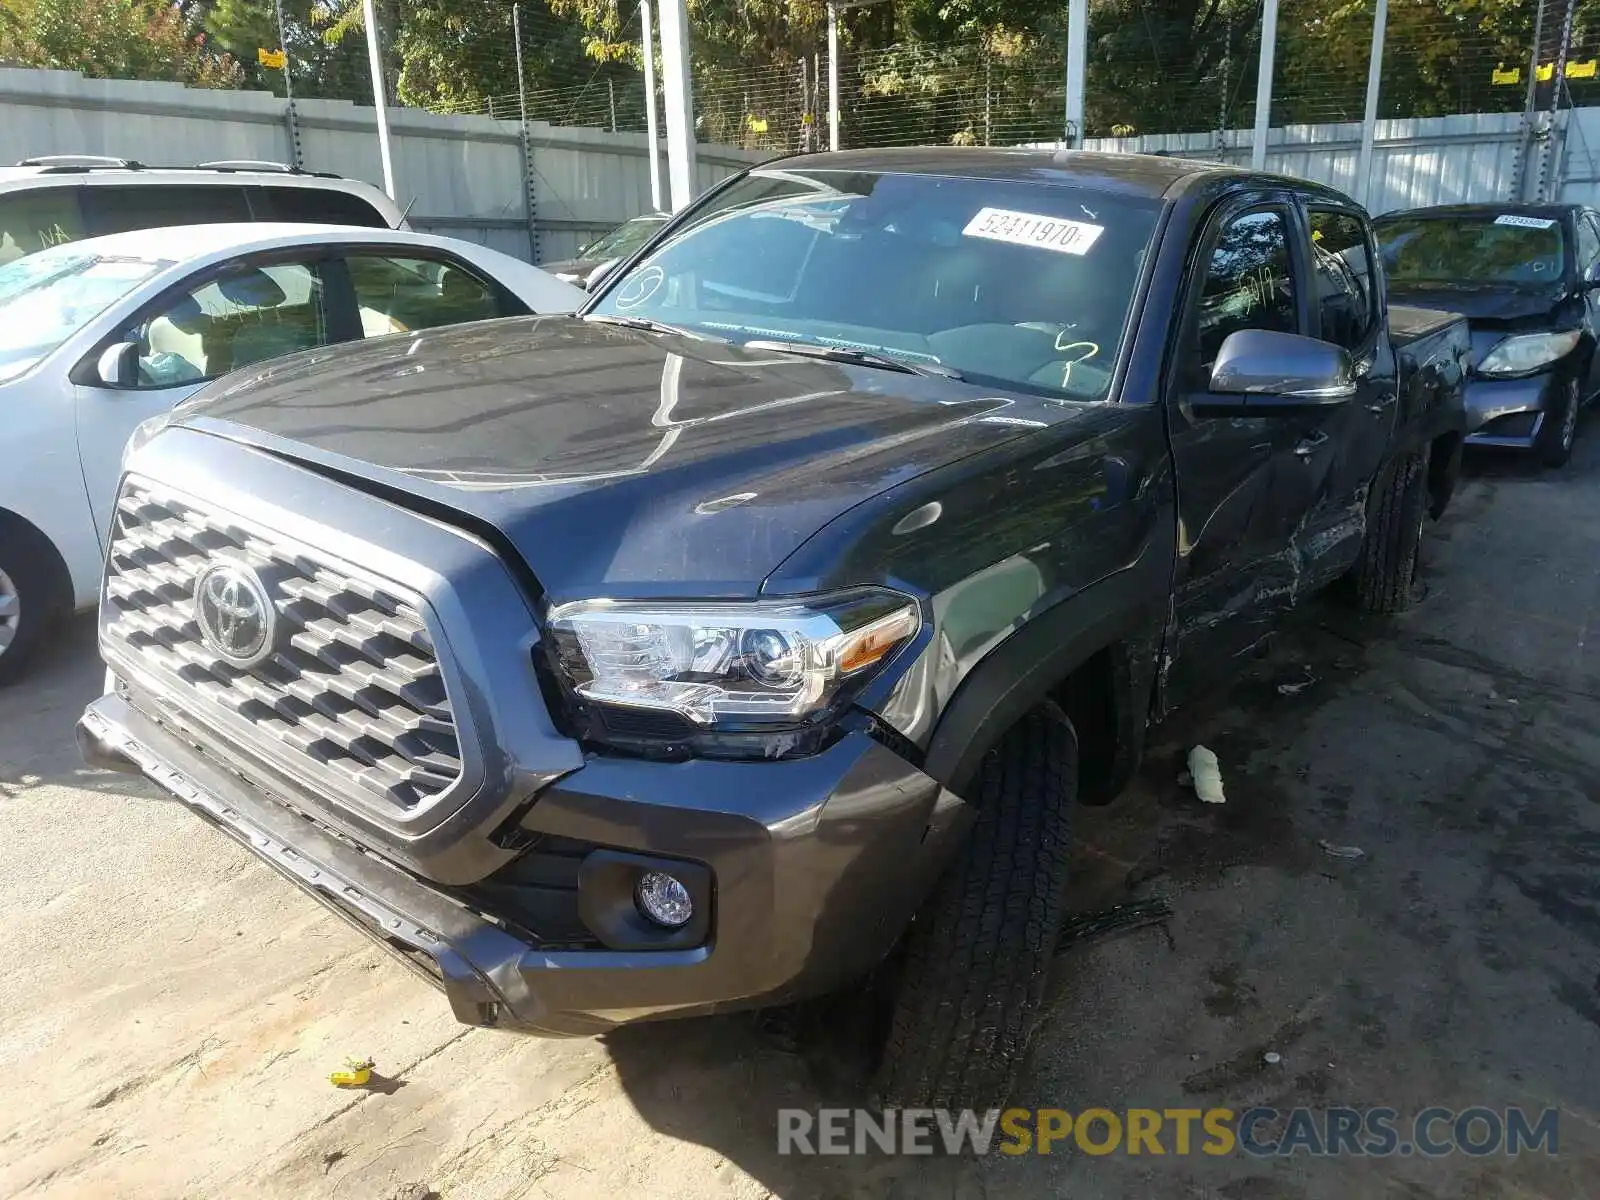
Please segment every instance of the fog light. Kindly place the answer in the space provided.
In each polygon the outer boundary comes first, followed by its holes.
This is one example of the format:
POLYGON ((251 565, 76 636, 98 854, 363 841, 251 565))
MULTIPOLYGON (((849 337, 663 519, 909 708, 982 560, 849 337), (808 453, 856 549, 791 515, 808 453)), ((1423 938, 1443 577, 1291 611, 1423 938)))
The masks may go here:
POLYGON ((658 871, 648 871, 640 877, 635 888, 635 902, 641 913, 650 920, 666 928, 680 928, 690 920, 693 914, 693 903, 687 887, 672 875, 658 871))

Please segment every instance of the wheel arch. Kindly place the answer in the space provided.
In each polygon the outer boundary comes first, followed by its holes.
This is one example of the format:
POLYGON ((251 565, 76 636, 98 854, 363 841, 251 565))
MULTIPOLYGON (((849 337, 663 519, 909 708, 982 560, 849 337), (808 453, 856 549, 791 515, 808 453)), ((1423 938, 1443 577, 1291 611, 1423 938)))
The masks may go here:
POLYGON ((1055 605, 1030 620, 981 659, 958 687, 933 730, 924 760, 924 771, 960 796, 968 793, 985 755, 1028 713, 1046 700, 1060 705, 1079 735, 1079 799, 1098 804, 1110 801, 1125 784, 1139 763, 1162 638, 1167 591, 1167 576, 1136 565, 1055 605))

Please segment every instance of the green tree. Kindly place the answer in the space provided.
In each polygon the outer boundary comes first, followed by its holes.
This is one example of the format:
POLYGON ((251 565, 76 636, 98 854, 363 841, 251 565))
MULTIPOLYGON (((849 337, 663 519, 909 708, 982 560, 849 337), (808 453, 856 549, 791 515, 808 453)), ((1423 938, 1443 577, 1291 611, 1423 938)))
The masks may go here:
POLYGON ((284 71, 260 66, 257 50, 285 49, 297 97, 353 98, 364 97, 369 89, 366 50, 360 38, 330 45, 316 19, 318 0, 283 0, 284 30, 281 40, 272 0, 207 0, 202 18, 213 45, 228 52, 241 64, 246 86, 284 94, 284 71))
POLYGON ((205 87, 236 88, 243 81, 240 66, 230 54, 213 49, 199 24, 175 5, 157 0, 7 0, 6 19, 0 26, 0 57, 26 66, 77 71, 93 77, 167 80, 205 87))

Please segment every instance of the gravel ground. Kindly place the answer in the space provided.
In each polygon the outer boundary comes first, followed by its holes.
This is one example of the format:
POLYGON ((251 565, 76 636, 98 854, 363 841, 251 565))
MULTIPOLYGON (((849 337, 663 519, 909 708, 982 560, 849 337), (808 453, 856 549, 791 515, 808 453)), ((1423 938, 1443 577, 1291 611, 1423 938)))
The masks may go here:
POLYGON ((1350 1158, 1204 1156, 1057 1153, 982 1159, 779 1157, 775 1110, 849 1103, 860 1094, 859 1024, 847 1004, 637 1028, 606 1039, 548 1042, 457 1027, 434 992, 225 839, 126 778, 85 769, 71 741, 71 723, 101 682, 88 622, 78 622, 35 679, 0 693, 0 1079, 0 1195, 444 1197, 1212 1197, 1227 1198, 1600 1197, 1600 651, 1589 636, 1600 607, 1600 436, 1590 436, 1565 472, 1543 474, 1506 461, 1482 463, 1426 546, 1427 599, 1399 620, 1359 620, 1329 601, 1313 605, 1254 667, 1205 706, 1158 729, 1145 771, 1116 806, 1083 812, 1073 907, 1089 915, 1129 901, 1168 901, 1172 914, 1158 923, 1069 941, 1021 1103, 1065 1108, 1354 1106, 1559 1109, 1559 1155, 1350 1158), (1220 754, 1229 802, 1205 808, 1174 780, 1195 741, 1220 754), (326 1079, 346 1055, 374 1056, 379 1074, 366 1092, 336 1091, 326 1079))

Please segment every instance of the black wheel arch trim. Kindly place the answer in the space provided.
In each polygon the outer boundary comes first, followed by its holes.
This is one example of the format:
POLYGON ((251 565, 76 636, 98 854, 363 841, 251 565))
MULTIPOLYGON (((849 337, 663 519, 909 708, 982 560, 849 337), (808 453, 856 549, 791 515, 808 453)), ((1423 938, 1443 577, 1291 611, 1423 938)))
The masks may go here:
POLYGON ((923 771, 959 795, 972 781, 984 756, 1010 727, 1052 694, 1072 673, 1103 651, 1118 648, 1114 681, 1114 723, 1119 741, 1127 733, 1132 755, 1119 746, 1113 762, 1112 794, 1133 770, 1149 711, 1148 701, 1161 648, 1172 569, 1171 554, 1152 542, 1133 564, 1071 595, 1034 617, 989 653, 964 677, 929 738, 923 771))

